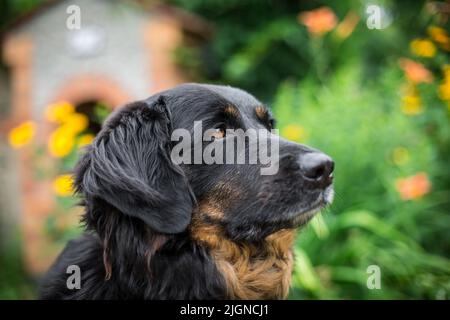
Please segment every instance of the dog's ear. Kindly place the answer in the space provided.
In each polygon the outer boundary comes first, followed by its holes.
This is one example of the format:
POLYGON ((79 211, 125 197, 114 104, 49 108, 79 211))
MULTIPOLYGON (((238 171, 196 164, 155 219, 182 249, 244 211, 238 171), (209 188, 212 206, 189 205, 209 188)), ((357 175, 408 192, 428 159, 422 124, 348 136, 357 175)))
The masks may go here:
POLYGON ((191 215, 195 201, 193 194, 182 169, 171 161, 170 154, 171 117, 163 96, 151 101, 141 101, 130 104, 121 109, 109 118, 92 144, 80 160, 76 168, 76 177, 75 184, 78 192, 83 194, 87 202, 101 200, 114 207, 124 214, 141 219, 153 230, 160 233, 179 233, 186 229, 191 219, 191 215))

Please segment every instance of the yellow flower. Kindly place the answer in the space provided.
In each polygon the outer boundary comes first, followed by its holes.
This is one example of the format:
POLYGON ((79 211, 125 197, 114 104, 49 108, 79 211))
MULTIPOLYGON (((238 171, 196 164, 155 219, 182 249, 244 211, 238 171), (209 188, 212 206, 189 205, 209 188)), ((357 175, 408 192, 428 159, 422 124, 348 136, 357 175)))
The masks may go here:
POLYGON ((48 148, 51 155, 58 158, 66 156, 72 151, 74 144, 74 135, 72 131, 68 130, 63 126, 54 131, 51 135, 48 144, 48 148))
POLYGON ((444 65, 443 68, 444 79, 442 83, 439 85, 438 94, 441 100, 450 101, 450 65, 444 65))
POLYGON ((446 79, 439 87, 439 97, 443 100, 450 100, 450 79, 446 79))
POLYGON ((94 135, 92 134, 84 134, 79 137, 77 145, 79 149, 80 148, 83 147, 87 145, 91 144, 94 139, 94 135))
POLYGON ((294 141, 300 141, 304 139, 306 135, 305 132, 304 128, 298 125, 293 124, 289 124, 291 125, 288 125, 282 129, 282 134, 286 139, 294 141))
POLYGON ((446 64, 442 67, 444 76, 445 79, 450 81, 450 65, 446 64))
POLYGON ((19 148, 29 143, 32 139, 35 133, 36 129, 36 128, 35 124, 31 121, 27 121, 16 127, 12 129, 9 133, 8 137, 9 143, 12 147, 17 148, 19 148))
POLYGON ((78 113, 73 113, 69 115, 68 115, 64 121, 62 127, 65 127, 65 130, 72 132, 74 135, 79 133, 86 129, 88 127, 89 123, 89 119, 86 115, 78 113))
POLYGON ((71 196, 74 192, 73 181, 73 177, 69 174, 63 174, 65 175, 60 175, 54 179, 52 184, 54 192, 59 196, 64 197, 71 196))
POLYGON ((448 41, 449 39, 447 35, 446 30, 440 27, 434 26, 429 26, 427 29, 428 33, 433 40, 438 43, 444 43, 448 41))
POLYGON ((398 147, 394 149, 392 153, 392 158, 393 162, 397 165, 402 165, 406 164, 409 160, 410 158, 410 154, 408 150, 406 148, 402 147, 398 147))
POLYGON ((66 117, 75 112, 75 108, 71 103, 67 102, 62 101, 64 102, 59 102, 49 105, 46 110, 46 118, 47 120, 52 122, 61 123, 65 121, 66 117))
POLYGON ((430 58, 430 57, 434 57, 436 53, 436 48, 434 44, 430 40, 426 39, 414 39, 410 44, 410 48, 413 53, 418 56, 430 58))
POLYGON ((434 26, 430 26, 427 30, 432 40, 439 44, 440 47, 446 50, 450 50, 450 40, 445 29, 438 27, 434 26))
POLYGON ((406 114, 407 115, 416 115, 420 114, 423 110, 420 96, 418 95, 407 95, 402 98, 402 112, 406 114))

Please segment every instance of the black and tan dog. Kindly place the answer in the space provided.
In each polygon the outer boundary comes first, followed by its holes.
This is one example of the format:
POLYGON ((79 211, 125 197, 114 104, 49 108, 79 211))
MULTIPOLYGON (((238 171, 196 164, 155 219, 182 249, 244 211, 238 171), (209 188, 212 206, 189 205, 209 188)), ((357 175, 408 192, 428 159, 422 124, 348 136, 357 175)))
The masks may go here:
MULTIPOLYGON (((244 91, 230 87, 194 84, 185 84, 124 107, 111 115, 94 141, 79 161, 75 172, 77 192, 82 196, 85 208, 84 222, 87 230, 83 236, 70 242, 42 281, 40 298, 47 299, 283 299, 288 293, 293 261, 291 248, 296 228, 306 223, 318 210, 331 202, 333 162, 329 157, 314 149, 281 139, 279 141, 279 171, 274 175, 261 175, 257 164, 175 164, 169 156, 172 148, 171 133, 179 127, 193 131, 194 121, 201 120, 205 129, 215 129, 215 138, 210 143, 235 138, 227 135, 227 128, 256 129, 270 130, 275 124, 268 110, 255 98, 244 91), (81 288, 71 290, 66 287, 67 269, 71 265, 77 265, 81 271, 81 288)), ((268 139, 275 139, 275 135, 267 135, 268 139)))

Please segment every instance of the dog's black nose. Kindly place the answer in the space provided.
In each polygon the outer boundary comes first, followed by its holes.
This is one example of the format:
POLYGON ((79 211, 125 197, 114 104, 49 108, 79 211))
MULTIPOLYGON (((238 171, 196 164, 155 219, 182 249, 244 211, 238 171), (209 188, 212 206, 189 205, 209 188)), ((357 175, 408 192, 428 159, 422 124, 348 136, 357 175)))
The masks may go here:
POLYGON ((313 152, 302 155, 300 159, 300 168, 305 178, 316 181, 322 184, 330 184, 332 181, 332 173, 334 169, 334 163, 332 159, 324 153, 318 152, 313 152))

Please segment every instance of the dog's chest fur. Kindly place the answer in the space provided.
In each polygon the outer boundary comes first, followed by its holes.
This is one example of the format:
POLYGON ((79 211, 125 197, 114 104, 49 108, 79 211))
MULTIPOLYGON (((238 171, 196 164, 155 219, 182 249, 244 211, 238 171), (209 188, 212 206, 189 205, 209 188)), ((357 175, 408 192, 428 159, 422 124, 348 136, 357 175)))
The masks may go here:
POLYGON ((289 290, 293 263, 292 246, 295 235, 295 230, 282 230, 267 237, 263 243, 257 245, 237 243, 223 237, 221 232, 217 227, 194 223, 191 228, 191 234, 195 241, 208 247, 218 270, 224 278, 226 285, 228 298, 233 299, 282 299, 287 297, 289 290))

